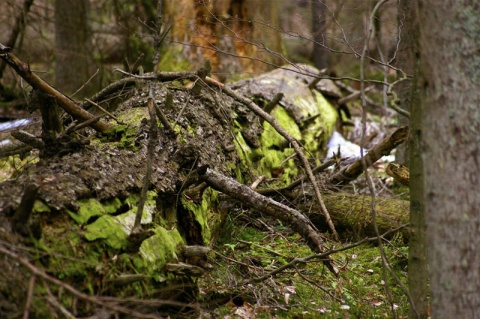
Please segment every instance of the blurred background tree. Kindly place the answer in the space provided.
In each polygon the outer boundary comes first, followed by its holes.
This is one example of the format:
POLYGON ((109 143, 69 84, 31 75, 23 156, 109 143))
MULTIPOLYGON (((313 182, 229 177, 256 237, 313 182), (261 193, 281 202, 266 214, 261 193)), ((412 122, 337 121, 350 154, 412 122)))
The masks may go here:
MULTIPOLYGON (((328 73, 340 76, 358 76, 358 58, 365 39, 365 16, 377 1, 289 0, 264 1, 260 0, 221 0, 213 1, 191 0, 163 0, 165 22, 164 31, 171 28, 163 44, 161 69, 166 71, 196 69, 207 59, 211 60, 214 75, 222 80, 243 78, 290 63, 309 63, 321 68, 328 67, 328 73)), ((72 94, 90 79, 82 94, 86 94, 120 76, 111 72, 115 66, 128 70, 139 64, 147 71, 153 54, 152 37, 156 12, 156 1, 138 0, 93 1, 89 0, 71 1, 34 0, 26 19, 25 27, 18 34, 15 51, 20 57, 30 61, 43 77, 72 94)), ((394 59, 398 40, 397 5, 393 0, 383 5, 376 18, 376 36, 371 39, 369 46, 369 58, 380 61, 382 56, 387 62, 394 59)), ((25 3, 33 1, 6 0, 0 16, 0 41, 5 44, 12 33, 16 19, 24 10, 25 3)), ((382 67, 377 63, 369 63, 368 70, 372 78, 383 80, 385 75, 395 76, 393 71, 382 67)))
POLYGON ((56 0, 54 4, 55 56, 55 87, 69 95, 78 92, 83 96, 92 95, 100 89, 100 77, 96 74, 98 69, 95 64, 91 31, 89 17, 90 9, 88 0, 56 0))

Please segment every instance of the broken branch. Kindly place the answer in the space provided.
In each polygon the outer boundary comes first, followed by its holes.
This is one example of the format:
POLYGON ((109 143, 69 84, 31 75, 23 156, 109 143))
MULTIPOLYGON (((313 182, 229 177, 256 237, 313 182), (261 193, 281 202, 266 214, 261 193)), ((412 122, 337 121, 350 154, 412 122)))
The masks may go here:
POLYGON ((221 88, 222 91, 235 100, 245 105, 258 116, 266 121, 281 135, 290 143, 301 160, 314 190, 324 216, 335 240, 339 241, 339 237, 328 211, 322 199, 320 191, 313 173, 307 159, 302 150, 298 141, 294 138, 278 123, 274 117, 266 112, 252 101, 235 93, 234 91, 226 87, 219 82, 207 77, 206 82, 210 84, 221 88))
MULTIPOLYGON (((8 64, 24 79, 35 89, 36 89, 55 98, 57 104, 65 110, 69 114, 76 119, 86 121, 93 118, 93 115, 83 109, 68 97, 54 88, 31 71, 29 65, 19 59, 14 55, 3 49, 0 53, 0 57, 8 64)), ((99 121, 91 123, 92 128, 99 132, 105 132, 110 130, 110 126, 104 122, 99 121)))
MULTIPOLYGON (((405 126, 398 129, 388 137, 383 140, 368 151, 368 153, 364 156, 366 167, 370 166, 383 156, 388 155, 392 150, 405 141, 408 135, 408 126, 405 126)), ((364 171, 364 166, 362 162, 362 158, 360 158, 348 166, 347 166, 335 174, 330 178, 329 183, 335 187, 342 186, 355 179, 364 171)))
MULTIPOLYGON (((324 239, 319 233, 315 227, 307 217, 298 211, 263 195, 259 194, 250 188, 211 169, 207 168, 206 170, 199 169, 199 174, 209 186, 231 197, 249 205, 253 208, 271 216, 279 219, 286 224, 290 226, 293 230, 301 235, 306 241, 309 247, 315 252, 320 253, 324 251, 324 239)), ((332 272, 336 273, 333 268, 329 260, 326 265, 332 272)))

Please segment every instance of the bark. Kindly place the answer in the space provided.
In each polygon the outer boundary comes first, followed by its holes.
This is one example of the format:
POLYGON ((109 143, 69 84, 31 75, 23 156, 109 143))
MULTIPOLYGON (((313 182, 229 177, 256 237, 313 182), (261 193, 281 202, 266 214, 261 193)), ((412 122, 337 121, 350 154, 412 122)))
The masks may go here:
POLYGON ((93 59, 93 50, 91 33, 89 29, 88 20, 88 11, 89 9, 87 0, 55 0, 55 56, 56 60, 55 77, 55 83, 56 87, 67 94, 71 94, 75 92, 85 85, 85 89, 80 93, 83 95, 89 95, 99 89, 99 76, 88 81, 95 73, 96 68, 93 59))
MULTIPOLYGON (((367 237, 375 237, 376 235, 371 217, 371 196, 355 195, 343 193, 333 193, 331 194, 323 194, 323 198, 326 206, 330 213, 333 221, 340 233, 342 238, 352 238, 361 239, 367 237)), ((398 227, 407 225, 409 220, 409 203, 403 200, 382 198, 376 198, 376 220, 379 231, 381 234, 398 227)), ((306 214, 319 229, 325 229, 326 225, 324 220, 319 214, 319 207, 308 200, 303 200, 298 205, 298 209, 306 214)), ((404 226, 401 230, 404 239, 410 241, 410 234, 408 228, 404 226)))
MULTIPOLYGON (((418 27, 416 23, 414 1, 410 0, 399 1, 398 16, 397 18, 399 25, 403 25, 400 31, 401 42, 400 40, 398 51, 397 66, 401 71, 397 71, 397 77, 402 78, 413 75, 416 67, 416 54, 418 53, 416 49, 416 42, 418 35, 418 27)), ((399 101, 398 106, 406 111, 410 112, 412 108, 411 109, 413 95, 412 92, 412 80, 405 80, 396 86, 395 91, 397 92, 399 101)), ((409 145, 406 143, 398 147, 396 154, 396 161, 408 167, 409 165, 409 145)), ((401 125, 408 125, 408 118, 400 114, 398 115, 398 120, 401 125)))
POLYGON ((186 44, 182 48, 186 58, 194 65, 203 65, 203 60, 207 59, 211 61, 213 73, 221 79, 226 77, 225 73, 250 72, 260 72, 281 64, 282 59, 278 54, 281 50, 281 44, 280 33, 272 29, 279 25, 277 1, 249 0, 232 1, 234 0, 220 1, 166 0, 165 5, 165 14, 174 24, 171 31, 172 42, 186 44))
MULTIPOLYGON (((418 30, 419 24, 417 8, 415 1, 407 0, 400 3, 399 14, 403 16, 405 26, 403 40, 400 45, 399 60, 399 66, 403 71, 412 76, 412 82, 401 82, 399 88, 400 107, 410 112, 410 132, 405 148, 398 149, 399 161, 410 167, 410 209, 408 279, 410 297, 411 303, 409 313, 409 318, 414 319, 418 318, 425 319, 429 317, 428 282, 428 269, 426 253, 426 233, 424 199, 422 149, 423 145, 422 126, 423 116, 418 94, 420 54, 418 40, 419 34, 418 30)), ((409 121, 404 117, 399 115, 399 122, 409 121)))
POLYGON ((432 318, 478 318, 480 314, 480 255, 478 251, 480 244, 480 197, 478 193, 480 186, 480 154, 479 147, 480 125, 480 56, 477 51, 480 46, 480 21, 479 17, 480 5, 477 1, 459 0, 442 0, 419 3, 421 41, 422 109, 423 119, 420 133, 423 137, 424 194, 427 228, 427 252, 430 276, 432 318))
POLYGON ((327 45, 326 40, 327 38, 325 34, 326 32, 326 16, 325 12, 327 8, 325 4, 320 0, 314 0, 311 2, 312 10, 312 25, 313 41, 314 41, 312 54, 314 66, 321 70, 328 67, 328 55, 329 51, 326 48, 327 45))

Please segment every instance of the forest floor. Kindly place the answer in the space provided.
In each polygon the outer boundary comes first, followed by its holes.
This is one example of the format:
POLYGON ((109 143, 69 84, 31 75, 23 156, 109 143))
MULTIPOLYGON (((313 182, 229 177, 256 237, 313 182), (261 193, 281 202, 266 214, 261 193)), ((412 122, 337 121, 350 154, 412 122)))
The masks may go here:
MULTIPOLYGON (((383 269, 379 247, 375 244, 364 244, 332 255, 335 267, 339 270, 336 278, 319 260, 313 259, 305 263, 299 263, 273 276, 267 276, 273 271, 297 258, 310 256, 311 252, 300 237, 279 222, 259 216, 253 219, 239 209, 228 217, 223 233, 219 239, 212 262, 214 270, 199 282, 201 298, 217 318, 392 318, 394 311, 397 318, 406 318, 409 306, 408 301, 397 280, 406 285, 408 257, 408 249, 401 235, 396 235, 383 245, 388 262, 397 279, 383 269)), ((330 244, 330 248, 337 249, 355 243, 351 242, 330 244)))

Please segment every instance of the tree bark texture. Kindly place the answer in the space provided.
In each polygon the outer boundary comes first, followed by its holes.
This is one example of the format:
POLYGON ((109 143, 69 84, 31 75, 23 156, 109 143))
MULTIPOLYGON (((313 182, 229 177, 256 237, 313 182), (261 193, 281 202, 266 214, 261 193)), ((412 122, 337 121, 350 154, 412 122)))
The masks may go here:
POLYGON ((480 189, 480 59, 479 51, 480 45, 480 3, 476 1, 462 0, 438 0, 419 3, 423 91, 422 101, 423 113, 423 123, 421 133, 424 138, 423 151, 426 219, 427 223, 427 247, 430 277, 432 318, 480 318, 480 254, 478 248, 480 244, 480 197, 478 193, 480 189))
MULTIPOLYGON (((355 195, 344 193, 325 193, 322 197, 336 227, 343 238, 351 238, 362 239, 366 237, 372 237, 376 236, 371 214, 371 196, 355 195)), ((409 210, 409 206, 407 201, 396 199, 376 198, 376 220, 378 229, 381 234, 408 223, 409 210)), ((305 213, 319 229, 326 229, 326 224, 324 218, 321 214, 318 205, 312 201, 300 201, 297 206, 300 211, 305 213)), ((409 233, 405 227, 401 232, 404 238, 410 242, 409 233)), ((303 193, 299 198, 306 196, 303 193)))
POLYGON ((328 67, 328 55, 329 51, 324 47, 327 46, 326 40, 327 38, 325 34, 327 30, 326 23, 326 15, 325 13, 327 9, 326 5, 320 0, 314 0, 311 2, 312 10, 312 30, 314 43, 313 46, 312 59, 315 66, 320 70, 328 67))
MULTIPOLYGON (((400 32, 400 36, 401 40, 399 44, 397 62, 396 66, 402 71, 397 71, 397 75, 400 79, 405 76, 412 76, 415 71, 416 65, 416 53, 418 53, 416 49, 416 43, 418 36, 418 26, 416 22, 415 11, 415 1, 409 0, 404 0, 399 3, 398 15, 397 17, 398 23, 403 26, 400 32)), ((396 89, 397 94, 400 101, 398 106, 406 111, 410 112, 414 96, 412 88, 412 80, 407 80, 397 84, 396 89)), ((409 165, 409 145, 406 143, 398 147, 396 154, 396 161, 408 167, 409 165)), ((408 125, 409 121, 405 116, 398 114, 398 120, 401 125, 408 125)))
POLYGON ((231 73, 240 72, 259 72, 267 70, 269 66, 283 64, 278 54, 281 50, 281 44, 280 33, 273 29, 278 25, 278 6, 276 1, 250 0, 205 1, 189 0, 165 0, 165 15, 173 24, 171 35, 173 42, 185 44, 183 50, 193 63, 203 64, 203 60, 207 59, 211 61, 213 74, 220 77, 225 76, 225 72, 231 73))
MULTIPOLYGON (((55 55, 56 60, 55 79, 55 85, 59 90, 68 94, 72 94, 82 87, 94 74, 96 69, 93 59, 91 36, 87 20, 88 14, 88 0, 57 0, 55 3, 55 55)), ((90 95, 98 90, 99 81, 93 78, 83 92, 82 90, 82 95, 90 95)))
POLYGON ((400 100, 399 107, 410 112, 410 119, 398 114, 399 123, 409 123, 410 127, 408 141, 397 148, 396 157, 398 162, 402 163, 410 168, 410 178, 409 183, 410 187, 409 244, 408 285, 412 304, 410 305, 409 318, 414 319, 420 318, 424 319, 428 318, 428 273, 426 253, 425 230, 424 190, 423 182, 422 141, 421 127, 422 115, 418 95, 418 70, 420 62, 418 39, 418 14, 415 0, 404 0, 399 2, 398 20, 403 26, 398 55, 398 67, 405 73, 397 72, 399 77, 412 76, 413 78, 398 84, 397 93, 400 100))

